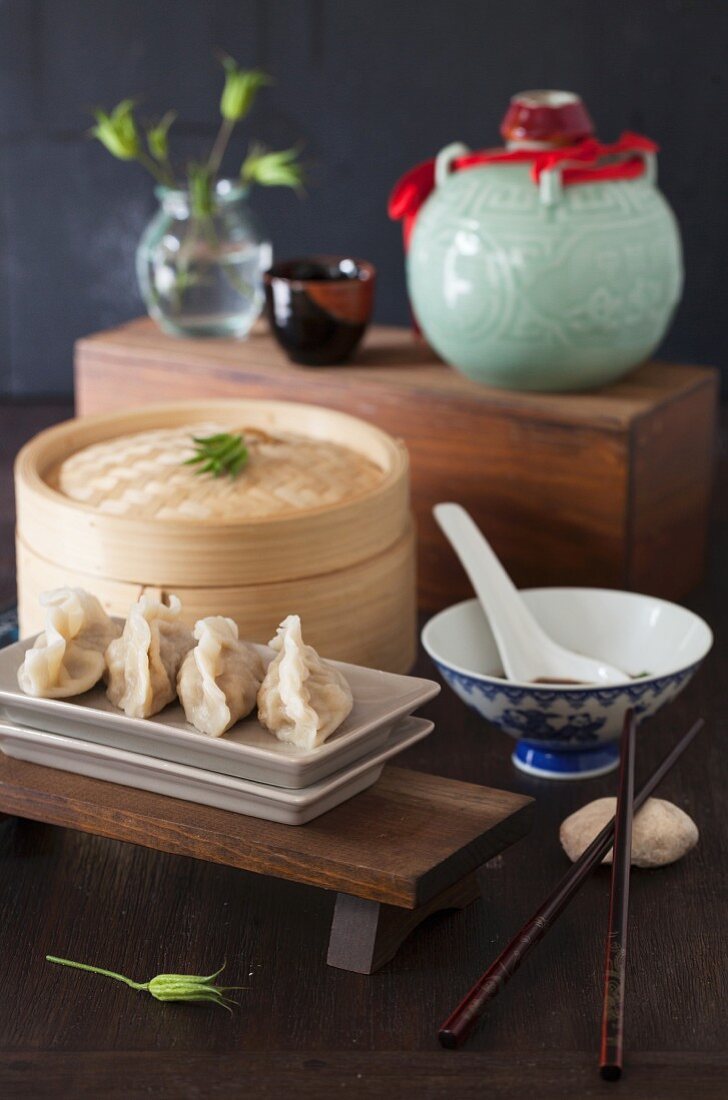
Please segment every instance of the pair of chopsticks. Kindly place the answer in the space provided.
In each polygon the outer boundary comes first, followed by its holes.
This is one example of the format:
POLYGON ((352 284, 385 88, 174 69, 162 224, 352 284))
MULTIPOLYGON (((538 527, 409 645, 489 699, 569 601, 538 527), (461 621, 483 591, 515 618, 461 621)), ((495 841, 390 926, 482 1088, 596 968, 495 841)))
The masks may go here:
POLYGON ((626 712, 621 743, 621 760, 617 812, 558 883, 555 889, 499 955, 440 1028, 438 1035, 441 1044, 449 1049, 459 1047, 468 1038, 489 1000, 503 988, 533 947, 540 941, 578 891, 589 874, 602 860, 610 848, 614 847, 607 942, 600 1061, 600 1071, 606 1080, 616 1080, 620 1076, 622 1063, 624 998, 632 819, 690 744, 705 723, 700 718, 676 744, 634 796, 635 717, 631 709, 626 712))

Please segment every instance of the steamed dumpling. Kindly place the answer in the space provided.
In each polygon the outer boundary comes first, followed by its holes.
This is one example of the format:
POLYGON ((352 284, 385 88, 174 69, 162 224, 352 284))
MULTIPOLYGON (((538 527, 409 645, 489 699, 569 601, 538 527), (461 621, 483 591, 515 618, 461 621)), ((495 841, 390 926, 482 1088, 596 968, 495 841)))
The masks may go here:
POLYGON ((193 632, 198 644, 185 657, 180 670, 177 683, 178 693, 188 721, 203 734, 218 738, 236 722, 252 712, 265 670, 261 657, 251 645, 239 640, 237 624, 229 618, 213 616, 198 621, 193 632))
POLYGON ((106 652, 108 675, 107 695, 111 702, 131 717, 146 718, 158 712, 176 697, 176 680, 182 661, 194 644, 193 632, 178 620, 181 607, 180 599, 172 595, 168 606, 145 594, 131 609, 121 637, 111 643, 106 652))
POLYGON ((268 669, 258 694, 258 715, 261 723, 281 740, 309 749, 320 746, 341 724, 349 714, 353 705, 352 693, 346 680, 340 672, 320 658, 315 650, 303 642, 300 618, 295 614, 286 618, 278 628, 276 637, 269 644, 277 652, 268 669))
POLYGON ((86 692, 100 680, 105 671, 104 654, 110 642, 121 634, 121 627, 106 614, 97 598, 80 588, 62 588, 41 594, 40 602, 46 609, 46 626, 27 653, 18 673, 18 683, 25 693, 36 697, 65 698, 86 692))

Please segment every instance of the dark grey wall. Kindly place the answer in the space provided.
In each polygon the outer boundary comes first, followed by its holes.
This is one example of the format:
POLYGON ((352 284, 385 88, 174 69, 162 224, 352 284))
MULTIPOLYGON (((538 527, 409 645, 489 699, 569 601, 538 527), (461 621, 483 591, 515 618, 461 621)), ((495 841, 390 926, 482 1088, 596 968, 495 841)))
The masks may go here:
POLYGON ((316 176, 304 203, 287 193, 259 192, 255 200, 280 256, 304 250, 352 251, 372 259, 380 269, 378 316, 383 322, 407 321, 399 228, 386 220, 386 198, 392 183, 403 170, 455 138, 477 147, 495 143, 499 121, 510 93, 528 87, 563 87, 581 92, 605 140, 626 128, 641 130, 661 142, 660 181, 682 224, 688 276, 684 300, 662 351, 669 356, 700 362, 726 362, 725 286, 723 276, 728 247, 725 44, 728 39, 728 4, 721 0, 173 0, 0 0, 0 393, 51 393, 71 390, 72 343, 78 335, 128 319, 142 311, 132 268, 136 241, 154 206, 149 182, 141 170, 115 161, 85 136, 89 107, 139 93, 149 113, 176 106, 185 145, 208 144, 214 131, 221 75, 212 53, 218 48, 275 73, 277 85, 261 98, 250 132, 277 146, 303 138, 316 176))

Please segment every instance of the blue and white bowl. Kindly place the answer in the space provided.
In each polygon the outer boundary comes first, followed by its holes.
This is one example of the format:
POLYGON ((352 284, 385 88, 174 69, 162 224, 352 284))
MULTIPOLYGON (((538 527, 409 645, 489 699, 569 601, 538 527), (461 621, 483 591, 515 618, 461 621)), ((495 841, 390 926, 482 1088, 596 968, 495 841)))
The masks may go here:
POLYGON ((422 632, 422 644, 454 692, 487 720, 519 741, 512 758, 516 766, 529 774, 551 778, 586 778, 607 772, 618 766, 620 733, 626 708, 633 707, 639 722, 655 713, 685 687, 712 646, 712 631, 697 615, 679 606, 657 598, 613 590, 577 588, 542 588, 522 591, 522 597, 548 635, 570 649, 606 661, 637 678, 616 686, 551 685, 505 680, 496 644, 485 615, 476 598, 454 605, 431 618, 422 632))

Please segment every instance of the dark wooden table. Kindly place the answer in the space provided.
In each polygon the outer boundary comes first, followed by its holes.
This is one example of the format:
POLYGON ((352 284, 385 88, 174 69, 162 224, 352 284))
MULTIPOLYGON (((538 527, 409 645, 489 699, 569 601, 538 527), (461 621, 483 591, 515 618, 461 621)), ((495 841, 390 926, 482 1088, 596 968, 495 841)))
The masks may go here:
MULTIPOLYGON (((723 460, 718 487, 710 579, 689 603, 718 629, 715 651, 694 682, 667 712, 653 720, 639 744, 638 779, 699 713, 709 726, 659 792, 691 813, 702 831, 699 847, 677 866, 633 875, 627 1022, 627 1071, 619 1086, 600 1082, 595 1068, 608 877, 602 870, 591 879, 490 1012, 464 1052, 442 1051, 435 1040, 437 1025, 567 866, 557 838, 558 822, 582 803, 614 791, 615 776, 572 784, 537 782, 513 770, 510 739, 486 727, 446 689, 429 710, 437 732, 401 758, 402 765, 530 794, 538 799, 532 834, 488 865, 482 875, 488 903, 430 919, 383 970, 369 978, 325 967, 324 958, 334 896, 323 891, 29 822, 6 821, 0 829, 0 1097, 212 1098, 226 1096, 320 1098, 332 1093, 355 1097, 590 1097, 619 1092, 622 1097, 705 1098, 728 1095, 728 776, 726 668, 728 615, 725 561, 728 551, 727 463, 723 460), (43 960, 46 952, 98 963, 142 980, 164 971, 210 972, 226 958, 229 981, 246 985, 232 1016, 212 1007, 164 1005, 101 978, 52 967, 43 960)), ((71 411, 61 403, 3 408, 0 419, 0 599, 13 595, 11 458, 25 438, 71 411)))

